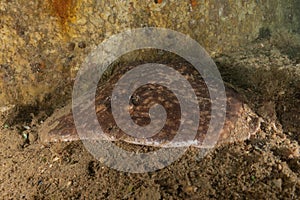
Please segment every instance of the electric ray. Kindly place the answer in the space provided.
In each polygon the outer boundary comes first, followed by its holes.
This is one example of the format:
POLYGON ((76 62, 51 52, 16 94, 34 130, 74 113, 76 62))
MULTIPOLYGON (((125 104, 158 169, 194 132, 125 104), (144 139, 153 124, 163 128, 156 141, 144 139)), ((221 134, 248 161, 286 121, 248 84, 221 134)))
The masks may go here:
MULTIPOLYGON (((130 143, 144 145, 156 146, 160 147, 164 144, 168 143, 169 147, 176 146, 172 144, 172 140, 175 136, 179 127, 181 116, 180 104, 175 95, 167 88, 163 86, 155 84, 146 84, 139 88, 133 93, 125 110, 130 113, 131 119, 140 126, 147 126, 151 121, 149 114, 149 110, 153 105, 158 103, 165 108, 167 116, 164 126, 157 134, 149 138, 136 138, 123 132, 117 125, 112 114, 111 103, 111 95, 114 87, 123 74, 136 66, 129 65, 123 66, 116 70, 104 84, 98 86, 96 93, 95 104, 96 115, 101 128, 106 136, 104 140, 116 141, 121 140, 130 143)), ((223 127, 220 132, 217 144, 221 144, 239 141, 243 141, 249 138, 251 134, 255 134, 260 129, 260 119, 249 107, 243 100, 243 99, 234 89, 229 86, 225 85, 226 93, 226 116, 223 127)), ((176 70, 189 81, 196 95, 199 106, 199 110, 193 112, 200 112, 199 124, 197 133, 195 137, 192 141, 186 141, 183 137, 183 142, 186 146, 191 145, 196 147, 200 147, 206 135, 211 117, 211 102, 208 89, 200 74, 188 62, 179 62, 175 63, 169 63, 166 65, 176 70)), ((42 143, 79 140, 74 121, 72 111, 72 105, 70 102, 66 107, 56 110, 41 126, 39 130, 39 137, 42 143)), ((80 139, 93 140, 93 135, 87 133, 80 139)), ((83 118, 87 117, 89 113, 82 113, 83 118)))

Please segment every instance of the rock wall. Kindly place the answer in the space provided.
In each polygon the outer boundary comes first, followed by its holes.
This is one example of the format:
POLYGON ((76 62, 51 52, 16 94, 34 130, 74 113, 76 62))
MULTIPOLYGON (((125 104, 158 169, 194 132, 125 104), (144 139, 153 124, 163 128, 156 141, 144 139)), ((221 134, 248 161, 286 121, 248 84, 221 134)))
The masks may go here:
POLYGON ((291 13, 292 13, 292 20, 293 18, 292 25, 292 30, 298 33, 300 33, 300 1, 298 0, 294 0, 293 3, 293 9, 291 13))
POLYGON ((169 28, 189 35, 200 43, 212 55, 236 48, 256 39, 265 30, 275 32, 281 29, 287 29, 296 32, 300 32, 300 15, 299 2, 295 0, 271 0, 267 1, 257 0, 180 0, 165 0, 161 1, 147 0, 110 0, 106 1, 96 0, 38 0, 34 1, 20 0, 1 0, 0 5, 0 49, 0 107, 4 109, 12 105, 26 105, 46 101, 50 94, 64 95, 66 91, 65 87, 69 86, 86 55, 98 44, 106 38, 125 29, 150 26, 169 28))

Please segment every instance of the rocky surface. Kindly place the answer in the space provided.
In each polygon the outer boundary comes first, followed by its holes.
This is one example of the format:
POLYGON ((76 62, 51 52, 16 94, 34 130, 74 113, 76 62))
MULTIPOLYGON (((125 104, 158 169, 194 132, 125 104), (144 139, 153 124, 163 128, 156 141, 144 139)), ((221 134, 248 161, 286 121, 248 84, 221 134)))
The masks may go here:
MULTIPOLYGON (((0 106, 47 106, 47 102, 51 97, 56 99, 62 96, 70 96, 70 85, 87 54, 96 46, 109 36, 127 29, 153 26, 168 28, 189 35, 203 46, 213 55, 230 49, 234 49, 241 44, 251 41, 260 36, 268 36, 267 32, 277 32, 281 30, 298 31, 298 20, 297 10, 292 1, 277 0, 273 1, 248 1, 238 2, 226 0, 222 1, 191 1, 187 0, 181 1, 167 0, 160 3, 150 0, 137 1, 133 0, 129 1, 115 0, 106 1, 90 0, 46 0, 30 1, 20 0, 16 1, 4 0, 0 2, 0 14, 1 18, 0 25, 0 106)), ((128 57, 130 61, 138 59, 139 53, 128 57)), ((145 56, 139 59, 145 60, 145 56)))

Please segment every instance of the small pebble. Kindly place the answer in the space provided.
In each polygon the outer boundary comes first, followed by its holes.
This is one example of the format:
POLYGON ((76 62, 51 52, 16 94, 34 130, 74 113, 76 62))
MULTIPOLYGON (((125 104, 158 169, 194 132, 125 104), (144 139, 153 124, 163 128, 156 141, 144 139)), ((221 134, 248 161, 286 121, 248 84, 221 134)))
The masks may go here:
POLYGON ((70 42, 68 45, 67 49, 70 51, 73 51, 74 50, 76 45, 75 44, 74 42, 70 42))
POLYGON ((193 186, 185 186, 184 188, 183 186, 183 191, 188 194, 189 194, 193 193, 197 191, 197 187, 193 186))
POLYGON ((82 41, 83 42, 79 42, 78 45, 78 47, 82 49, 86 48, 86 43, 82 41))
POLYGON ((32 143, 38 139, 38 137, 37 133, 33 132, 31 132, 30 134, 29 132, 28 138, 30 143, 32 143))
POLYGON ((190 172, 189 176, 191 177, 189 178, 195 178, 196 176, 195 172, 190 172))
POLYGON ((53 160, 53 162, 55 162, 59 160, 60 158, 59 157, 55 157, 53 160))
POLYGON ((24 125, 23 128, 27 130, 30 130, 30 127, 26 125, 24 125))
POLYGON ((25 140, 29 139, 28 138, 28 134, 27 133, 23 133, 22 135, 25 140))
POLYGON ((67 186, 68 187, 72 185, 72 181, 68 181, 67 186))
POLYGON ((280 178, 281 179, 276 179, 272 181, 276 188, 278 188, 281 192, 282 188, 282 179, 280 178))
POLYGON ((281 171, 283 167, 282 167, 281 163, 280 165, 279 163, 277 167, 279 171, 281 171))
POLYGON ((40 179, 38 182, 38 185, 42 185, 43 183, 42 179, 41 181, 40 179))

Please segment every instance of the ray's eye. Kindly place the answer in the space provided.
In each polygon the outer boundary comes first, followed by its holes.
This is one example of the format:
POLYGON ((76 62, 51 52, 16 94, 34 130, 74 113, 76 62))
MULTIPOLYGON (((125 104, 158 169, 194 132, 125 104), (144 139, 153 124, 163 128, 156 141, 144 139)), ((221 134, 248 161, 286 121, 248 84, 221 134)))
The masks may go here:
POLYGON ((139 105, 140 101, 140 97, 137 95, 135 94, 131 96, 130 99, 130 103, 134 105, 135 106, 139 105))

